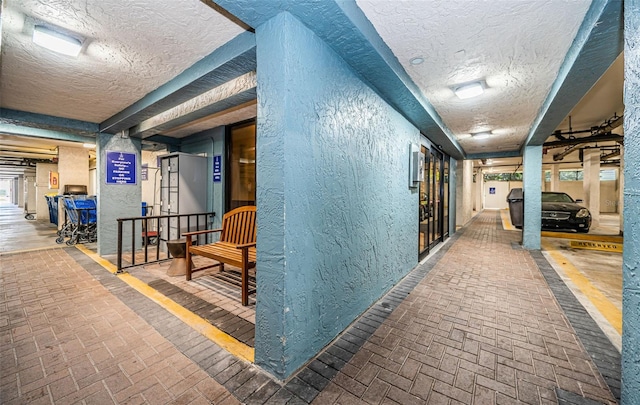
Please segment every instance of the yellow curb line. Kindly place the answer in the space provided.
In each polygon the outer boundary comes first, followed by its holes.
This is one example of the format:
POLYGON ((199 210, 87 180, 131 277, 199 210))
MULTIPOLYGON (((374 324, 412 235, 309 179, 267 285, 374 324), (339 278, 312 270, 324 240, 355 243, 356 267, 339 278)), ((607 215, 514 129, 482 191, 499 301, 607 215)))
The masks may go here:
POLYGON ((136 290, 158 304, 195 330, 235 356, 243 359, 252 363, 254 362, 255 349, 241 342, 212 325, 208 321, 183 307, 165 296, 142 281, 127 273, 117 274, 117 267, 81 245, 74 246, 88 256, 107 270, 116 275, 123 281, 136 290))
POLYGON ((556 262, 570 279, 614 328, 615 328, 620 335, 622 331, 622 315, 620 310, 596 287, 592 284, 590 280, 581 273, 566 257, 556 250, 547 242, 543 242, 542 247, 556 262))
POLYGON ((600 242, 623 243, 623 236, 606 235, 586 234, 572 233, 558 232, 542 231, 541 234, 542 237, 546 237, 564 239, 584 240, 589 241, 600 242))
POLYGON ((504 210, 500 210, 503 228, 505 230, 518 230, 511 223, 509 211, 502 209, 504 210))

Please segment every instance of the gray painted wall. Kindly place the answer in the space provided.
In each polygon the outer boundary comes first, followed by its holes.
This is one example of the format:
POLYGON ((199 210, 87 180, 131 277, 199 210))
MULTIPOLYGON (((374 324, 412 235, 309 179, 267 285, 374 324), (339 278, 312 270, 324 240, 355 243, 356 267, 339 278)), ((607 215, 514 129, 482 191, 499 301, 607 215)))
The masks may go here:
POLYGON ((256 363, 275 375, 284 379, 311 358, 410 270, 417 264, 418 220, 418 191, 408 188, 409 144, 421 142, 419 132, 366 85, 337 54, 290 14, 283 13, 257 28, 258 86, 257 181, 258 231, 258 301, 256 309, 256 363))

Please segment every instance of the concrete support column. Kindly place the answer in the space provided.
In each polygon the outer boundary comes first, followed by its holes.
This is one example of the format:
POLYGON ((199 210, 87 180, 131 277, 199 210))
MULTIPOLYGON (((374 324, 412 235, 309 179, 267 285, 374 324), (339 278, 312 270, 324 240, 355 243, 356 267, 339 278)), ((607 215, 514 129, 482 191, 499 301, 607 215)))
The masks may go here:
POLYGON ((259 276, 257 289, 255 349, 255 363, 279 379, 285 379, 312 358, 418 263, 418 217, 419 189, 408 186, 410 144, 420 143, 420 132, 386 102, 328 45, 291 14, 284 12, 256 27, 258 98, 257 133, 257 272, 259 276))
POLYGON ((475 197, 474 210, 479 213, 483 207, 483 176, 483 172, 481 168, 476 171, 476 179, 474 184, 475 190, 475 197))
POLYGON ((22 207, 24 206, 25 196, 25 186, 24 175, 19 175, 17 183, 17 188, 15 192, 16 192, 18 200, 18 207, 22 207))
POLYGON ((456 232, 457 228, 456 226, 457 222, 457 199, 459 198, 458 189, 458 184, 463 180, 459 177, 458 172, 459 163, 456 159, 449 158, 449 195, 448 197, 449 201, 448 214, 449 223, 447 224, 449 231, 450 236, 456 232))
POLYGON ((592 227, 596 227, 599 225, 600 211, 600 148, 590 148, 588 149, 584 149, 583 170, 583 187, 585 199, 584 201, 585 205, 589 210, 592 216, 592 227))
POLYGON ((560 190, 559 183, 559 165, 553 164, 551 166, 550 191, 556 192, 560 190))
POLYGON ((44 163, 36 163, 36 177, 35 181, 36 183, 34 205, 32 205, 30 198, 27 202, 27 208, 30 213, 35 211, 37 220, 49 220, 49 210, 45 195, 53 192, 57 192, 58 190, 49 188, 49 172, 57 172, 58 168, 58 164, 44 163))
POLYGON ((625 138, 624 161, 624 230, 623 265, 623 284, 622 301, 623 305, 622 356, 622 375, 621 404, 637 404, 640 388, 640 310, 640 260, 640 210, 640 178, 638 174, 640 170, 640 0, 625 0, 624 5, 624 34, 625 38, 624 57, 624 134, 625 138))
MULTIPOLYGON (((89 186, 89 155, 87 150, 83 147, 78 147, 58 146, 58 159, 57 170, 59 177, 59 182, 58 189, 60 194, 64 193, 65 185, 82 185, 89 186)), ((64 204, 58 204, 58 218, 64 218, 64 204)), ((63 221, 59 221, 58 227, 62 229, 63 221)), ((51 192, 57 191, 52 189, 51 192)))
POLYGON ((539 250, 541 243, 541 197, 542 187, 540 174, 542 170, 542 146, 526 146, 524 152, 523 182, 524 200, 523 246, 525 249, 534 250, 539 250))
POLYGON ((617 208, 617 213, 619 213, 619 234, 623 236, 624 230, 624 169, 625 165, 624 158, 624 148, 621 144, 620 148, 621 150, 621 155, 619 172, 618 187, 619 192, 617 208))
POLYGON ((473 178, 473 160, 462 160, 458 162, 456 172, 457 181, 456 188, 456 227, 462 227, 472 218, 473 204, 472 196, 473 178))
MULTIPOLYGON (((141 160, 141 140, 118 135, 104 134, 97 134, 97 149, 96 153, 98 174, 97 185, 97 203, 98 207, 97 214, 98 254, 102 256, 117 253, 117 218, 136 217, 141 215, 141 182, 140 178, 141 160), (107 184, 107 152, 115 152, 134 153, 136 157, 136 184, 107 184)), ((123 236, 124 249, 130 248, 130 234, 123 236)), ((88 162, 87 164, 87 177, 88 175, 88 162)))

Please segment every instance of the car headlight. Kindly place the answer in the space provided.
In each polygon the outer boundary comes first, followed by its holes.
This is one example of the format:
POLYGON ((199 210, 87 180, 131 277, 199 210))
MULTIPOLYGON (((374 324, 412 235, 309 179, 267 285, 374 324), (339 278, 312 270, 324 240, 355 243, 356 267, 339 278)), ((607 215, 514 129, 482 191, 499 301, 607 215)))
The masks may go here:
POLYGON ((576 218, 581 218, 588 217, 590 214, 588 210, 589 209, 583 208, 579 210, 576 215, 576 218))

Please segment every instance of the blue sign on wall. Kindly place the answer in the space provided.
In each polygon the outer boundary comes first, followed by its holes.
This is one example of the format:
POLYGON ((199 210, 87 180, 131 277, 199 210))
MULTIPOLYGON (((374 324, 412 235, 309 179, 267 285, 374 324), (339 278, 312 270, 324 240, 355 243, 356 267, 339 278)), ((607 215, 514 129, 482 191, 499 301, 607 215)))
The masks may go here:
POLYGON ((489 190, 489 194, 496 194, 496 188, 494 187, 490 187, 489 190))
POLYGON ((213 158, 213 181, 214 183, 219 182, 221 182, 222 178, 222 156, 220 155, 215 155, 213 158))
POLYGON ((137 184, 136 173, 136 153, 131 153, 112 151, 106 151, 106 184, 137 184))

